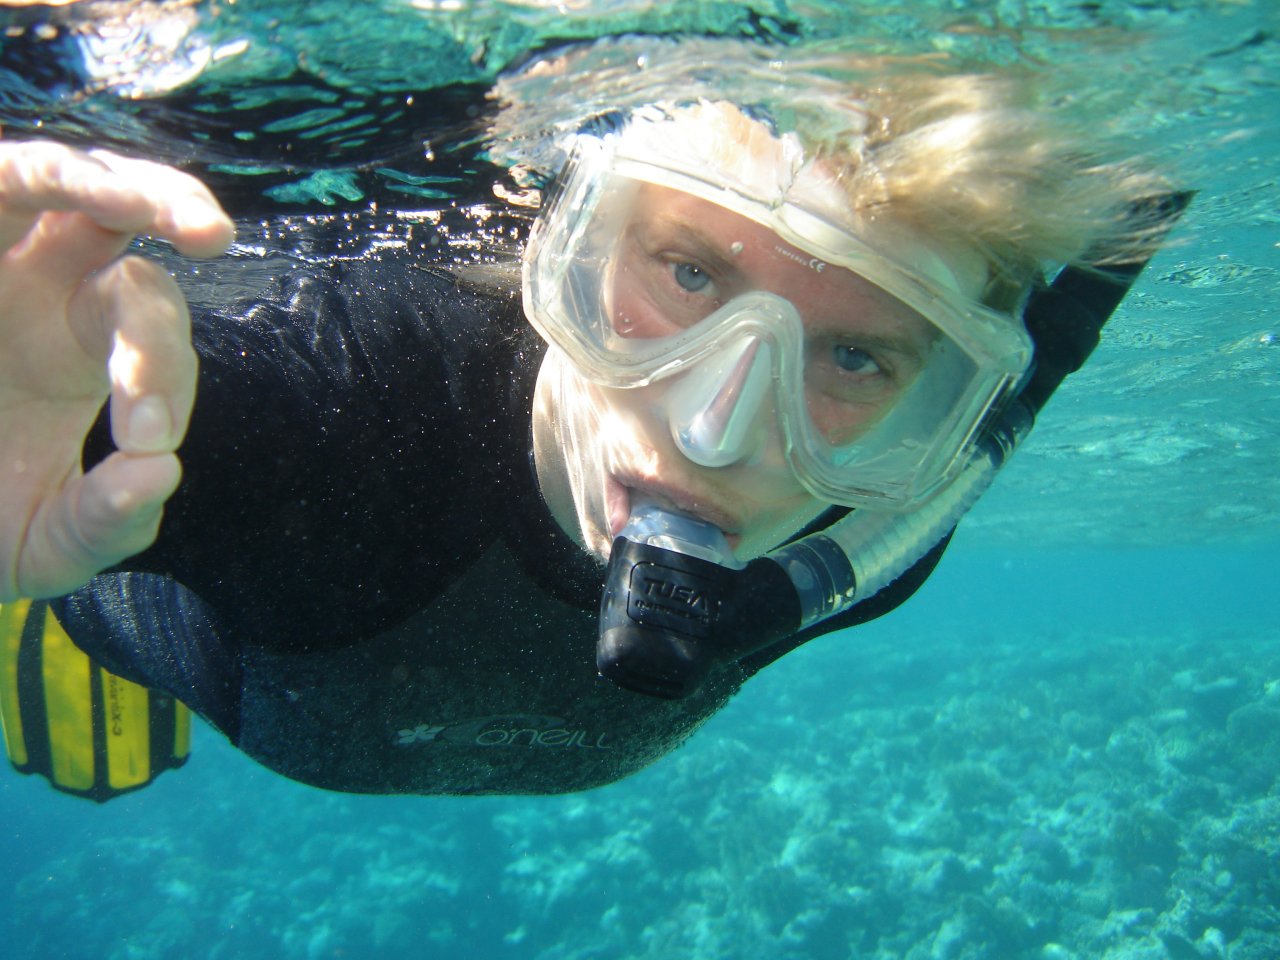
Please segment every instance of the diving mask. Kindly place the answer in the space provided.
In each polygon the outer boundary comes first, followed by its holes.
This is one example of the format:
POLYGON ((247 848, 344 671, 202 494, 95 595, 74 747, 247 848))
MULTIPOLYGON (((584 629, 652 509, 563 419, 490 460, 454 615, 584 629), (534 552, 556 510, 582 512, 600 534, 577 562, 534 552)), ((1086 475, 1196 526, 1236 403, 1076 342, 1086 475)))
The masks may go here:
POLYGON ((889 225, 862 222, 850 209, 838 183, 805 157, 795 138, 774 136, 740 113, 700 106, 634 116, 619 133, 582 137, 530 240, 524 264, 525 310, 539 334, 562 350, 581 376, 603 386, 628 389, 662 384, 663 389, 636 391, 668 425, 677 447, 691 461, 711 468, 751 462, 773 441, 802 485, 821 501, 911 509, 945 486, 965 462, 985 420, 1015 391, 1030 362, 1032 344, 1018 321, 977 304, 976 282, 944 251, 889 225))

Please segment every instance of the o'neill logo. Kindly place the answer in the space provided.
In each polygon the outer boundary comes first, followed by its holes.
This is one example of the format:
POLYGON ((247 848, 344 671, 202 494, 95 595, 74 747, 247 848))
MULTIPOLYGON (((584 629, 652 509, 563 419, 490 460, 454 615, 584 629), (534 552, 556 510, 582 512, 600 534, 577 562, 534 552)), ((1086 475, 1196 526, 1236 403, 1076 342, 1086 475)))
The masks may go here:
POLYGON ((516 714, 481 717, 443 725, 420 724, 415 727, 401 729, 396 732, 396 745, 405 747, 423 743, 441 742, 476 747, 570 748, 609 749, 605 733, 595 733, 567 726, 563 718, 541 715, 516 714))

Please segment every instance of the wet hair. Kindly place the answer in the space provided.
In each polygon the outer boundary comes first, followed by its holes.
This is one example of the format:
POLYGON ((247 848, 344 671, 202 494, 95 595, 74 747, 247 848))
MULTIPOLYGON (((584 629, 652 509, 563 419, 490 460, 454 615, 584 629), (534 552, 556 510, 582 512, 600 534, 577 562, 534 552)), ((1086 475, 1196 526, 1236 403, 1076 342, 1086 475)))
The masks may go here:
MULTIPOLYGON (((721 127, 728 136, 727 152, 756 152, 759 136, 797 136, 805 154, 834 175, 859 221, 899 223, 915 235, 976 251, 988 265, 988 284, 980 299, 999 310, 1015 311, 1038 277, 1062 264, 1097 269, 1148 258, 1164 231, 1146 200, 1170 192, 1172 186, 1130 144, 1115 137, 1096 114, 1116 105, 1083 78, 1056 67, 1050 71, 934 56, 887 56, 818 52, 812 55, 748 44, 738 51, 742 69, 705 80, 687 76, 688 61, 672 55, 636 73, 622 68, 636 58, 630 45, 591 46, 583 55, 602 56, 619 46, 610 102, 587 101, 578 115, 564 106, 578 74, 570 58, 505 78, 498 98, 509 103, 492 129, 491 152, 510 168, 517 189, 500 191, 534 208, 563 161, 566 132, 617 133, 635 116, 648 112, 678 114, 697 104, 716 105, 740 118, 721 127)), ((720 45, 704 55, 711 60, 727 56, 720 45)))
POLYGON ((991 265, 991 281, 983 299, 997 308, 1010 308, 1045 267, 1067 264, 1100 268, 1150 256, 1158 225, 1136 212, 1141 201, 1171 189, 1165 179, 1138 160, 1115 158, 1115 147, 1096 131, 1036 102, 1035 85, 1025 76, 988 74, 934 75, 896 75, 869 85, 846 101, 850 119, 845 131, 833 131, 831 113, 824 118, 823 131, 805 138, 834 170, 855 209, 866 215, 885 215, 927 236, 976 248, 991 265))

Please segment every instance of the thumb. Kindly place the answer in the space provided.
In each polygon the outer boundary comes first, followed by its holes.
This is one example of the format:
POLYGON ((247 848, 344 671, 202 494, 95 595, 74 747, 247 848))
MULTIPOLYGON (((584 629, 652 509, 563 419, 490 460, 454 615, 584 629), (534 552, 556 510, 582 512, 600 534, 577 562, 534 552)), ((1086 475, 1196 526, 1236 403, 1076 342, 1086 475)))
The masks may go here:
POLYGON ((18 568, 18 587, 22 596, 36 598, 62 595, 78 587, 100 571, 150 546, 158 532, 164 503, 180 483, 181 468, 177 457, 170 453, 138 456, 115 452, 86 474, 74 479, 34 517, 18 568))

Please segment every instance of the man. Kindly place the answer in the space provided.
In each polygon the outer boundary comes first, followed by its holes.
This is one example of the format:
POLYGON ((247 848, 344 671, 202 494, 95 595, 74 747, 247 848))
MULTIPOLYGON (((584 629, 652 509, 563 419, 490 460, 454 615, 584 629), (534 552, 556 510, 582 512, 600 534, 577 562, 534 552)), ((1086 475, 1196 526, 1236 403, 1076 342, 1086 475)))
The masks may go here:
POLYGON ((523 312, 547 346, 532 337, 514 297, 382 259, 285 278, 273 295, 189 319, 179 290, 155 264, 119 255, 138 232, 165 238, 186 255, 216 256, 233 228, 206 189, 181 173, 145 162, 42 145, 0 144, 0 294, 1 599, 51 596, 58 626, 111 672, 181 699, 263 764, 306 783, 352 791, 438 793, 557 792, 608 783, 653 761, 680 743, 755 671, 807 638, 881 614, 910 595, 936 563, 946 537, 1062 374, 1087 353, 1076 336, 1029 335, 1021 314, 1046 260, 1074 261, 1100 242, 1115 251, 1136 229, 1122 213, 1152 182, 1098 164, 1065 133, 991 101, 994 89, 939 85, 857 102, 834 138, 779 130, 727 103, 656 106, 581 136, 535 227, 524 259, 523 312), (1034 349, 1049 379, 1031 377, 1034 349))

